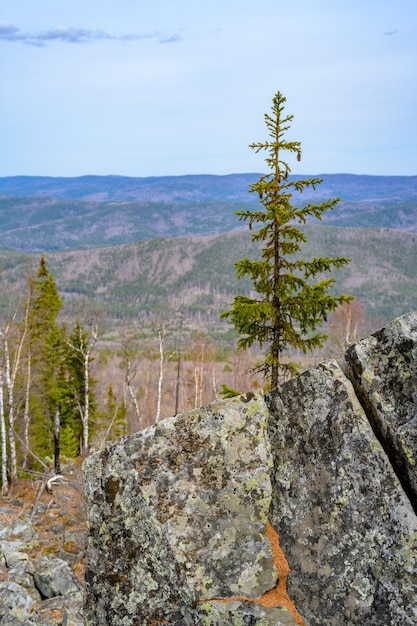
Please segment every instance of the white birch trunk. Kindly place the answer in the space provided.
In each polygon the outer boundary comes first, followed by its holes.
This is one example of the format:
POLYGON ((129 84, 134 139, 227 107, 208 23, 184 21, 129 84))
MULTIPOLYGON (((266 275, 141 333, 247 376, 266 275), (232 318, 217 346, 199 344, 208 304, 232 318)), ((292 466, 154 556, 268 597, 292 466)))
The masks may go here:
POLYGON ((157 399, 157 406, 156 417, 155 422, 158 423, 161 413, 161 401, 162 393, 163 371, 164 360, 163 343, 164 327, 162 323, 158 328, 159 350, 160 355, 159 366, 158 386, 157 399))
POLYGON ((345 332, 345 336, 344 351, 347 351, 351 344, 350 341, 351 325, 352 319, 352 315, 350 303, 347 303, 347 315, 345 332))
MULTIPOLYGON (((16 378, 20 365, 22 350, 28 330, 28 318, 30 294, 28 294, 25 311, 25 323, 23 333, 18 338, 17 347, 14 356, 12 365, 11 363, 8 336, 10 328, 10 322, 8 322, 4 330, 1 331, 4 344, 4 357, 5 361, 4 372, 5 383, 7 388, 8 435, 9 441, 10 469, 10 475, 12 484, 17 483, 17 457, 16 453, 15 420, 14 391, 16 378)), ((18 311, 15 311, 12 320, 15 320, 18 311)), ((4 406, 4 396, 3 398, 3 408, 4 406)))
POLYGON ((135 394, 133 389, 132 382, 133 379, 132 374, 132 364, 130 358, 127 357, 126 364, 126 373, 125 380, 127 388, 132 404, 134 408, 137 419, 139 425, 141 419, 139 405, 135 394))
POLYGON ((217 387, 215 371, 215 369, 213 365, 212 372, 212 385, 215 399, 218 400, 219 398, 217 387))
POLYGON ((27 464, 28 455, 29 449, 29 437, 30 415, 30 398, 31 376, 31 355, 30 350, 28 354, 27 370, 27 374, 25 396, 25 401, 23 421, 23 438, 24 446, 23 467, 26 468, 27 464))
POLYGON ((198 377, 199 373, 197 364, 194 367, 194 408, 198 408, 198 377))
POLYGON ((4 408, 3 387, 3 377, 1 374, 0 379, 0 425, 1 447, 1 465, 2 469, 1 471, 2 481, 1 492, 2 496, 8 496, 7 464, 7 441, 6 428, 4 408))
POLYGON ((85 454, 88 454, 89 440, 89 360, 91 347, 90 349, 89 345, 84 355, 84 371, 85 383, 84 390, 85 388, 84 399, 84 414, 81 414, 83 429, 83 450, 85 454))
POLYGON ((201 355, 200 365, 199 384, 199 407, 203 406, 203 394, 204 372, 204 367, 205 351, 205 347, 203 344, 201 355))
POLYGON ((7 401, 8 417, 8 435, 9 443, 10 465, 10 473, 11 483, 14 484, 17 482, 17 466, 16 445, 15 436, 14 413, 14 378, 12 378, 10 366, 10 357, 7 330, 4 336, 4 346, 5 368, 5 379, 8 395, 7 401))
POLYGON ((89 405, 90 367, 89 367, 91 352, 98 338, 98 331, 97 326, 90 328, 90 338, 85 345, 82 336, 83 329, 80 325, 79 332, 80 346, 75 346, 68 342, 67 343, 68 346, 77 353, 83 365, 84 383, 84 408, 79 401, 78 405, 83 433, 82 432, 81 450, 84 455, 88 455, 89 443, 89 423, 90 415, 89 405))

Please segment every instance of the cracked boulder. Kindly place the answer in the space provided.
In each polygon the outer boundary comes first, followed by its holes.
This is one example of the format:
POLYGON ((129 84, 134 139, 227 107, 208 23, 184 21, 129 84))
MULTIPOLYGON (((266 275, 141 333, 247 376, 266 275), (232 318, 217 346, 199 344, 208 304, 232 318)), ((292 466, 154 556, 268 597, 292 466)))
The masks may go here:
POLYGON ((75 575, 65 561, 55 557, 41 557, 33 575, 36 587, 43 598, 51 598, 55 596, 65 595, 79 591, 81 587, 75 575))
POLYGON ((397 473, 416 511, 417 511, 417 313, 413 312, 398 318, 376 333, 354 344, 345 355, 342 367, 354 386, 357 395, 365 409, 369 420, 377 436, 386 450, 397 473))
MULTIPOLYGON (((122 439, 100 452, 89 456, 83 465, 86 487, 89 535, 87 551, 85 619, 87 625, 179 624, 184 625, 223 623, 221 606, 215 620, 200 612, 200 607, 219 600, 240 602, 245 599, 257 599, 277 584, 277 572, 266 530, 271 499, 270 475, 272 463, 266 428, 268 413, 262 396, 251 393, 231 401, 223 401, 164 420, 156 426, 122 439)), ((261 624, 282 622, 267 622, 264 612, 258 620, 249 607, 240 623, 261 624)), ((285 612, 285 624, 292 623, 285 612)))
POLYGON ((415 625, 417 621, 417 519, 385 452, 375 436, 349 382, 334 360, 314 368, 274 390, 266 398, 270 409, 269 432, 274 463, 271 522, 280 534, 280 542, 292 571, 287 579, 289 595, 309 626, 378 626, 382 624, 415 625))

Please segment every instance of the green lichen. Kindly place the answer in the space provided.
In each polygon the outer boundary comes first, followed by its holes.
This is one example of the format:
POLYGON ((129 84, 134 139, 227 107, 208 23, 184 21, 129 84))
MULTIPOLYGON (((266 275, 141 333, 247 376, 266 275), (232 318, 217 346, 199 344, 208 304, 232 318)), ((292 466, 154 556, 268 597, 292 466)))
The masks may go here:
POLYGON ((416 461, 414 457, 414 451, 403 443, 403 449, 405 454, 407 458, 407 460, 410 466, 414 466, 416 465, 416 461))
POLYGON ((201 626, 211 626, 214 618, 220 618, 221 615, 220 610, 215 608, 211 602, 207 602, 200 605, 200 610, 207 615, 202 615, 201 620, 201 626))
POLYGON ((259 482, 253 477, 246 481, 245 485, 245 489, 249 491, 255 489, 259 487, 259 482))
POLYGON ((212 586, 213 582, 213 580, 209 578, 208 579, 204 579, 202 583, 202 594, 205 595, 209 592, 209 588, 212 586))
POLYGON ((372 382, 374 379, 373 373, 368 370, 365 370, 363 373, 363 377, 366 382, 370 385, 372 385, 372 382))
POLYGON ((254 399, 248 404, 246 414, 248 421, 258 415, 264 415, 264 419, 259 421, 259 426, 265 426, 267 421, 267 414, 263 397, 259 397, 254 399))

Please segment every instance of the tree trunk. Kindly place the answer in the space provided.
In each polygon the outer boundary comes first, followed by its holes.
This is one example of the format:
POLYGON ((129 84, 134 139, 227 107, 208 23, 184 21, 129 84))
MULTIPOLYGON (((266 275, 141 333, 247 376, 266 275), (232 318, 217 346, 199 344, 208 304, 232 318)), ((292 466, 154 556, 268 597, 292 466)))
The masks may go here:
POLYGON ((83 430, 83 454, 88 455, 89 443, 89 361, 90 351, 88 348, 83 356, 84 358, 84 411, 81 411, 81 415, 83 430))
POLYGON ((213 365, 212 370, 212 384, 214 396, 217 401, 219 399, 217 387, 216 378, 215 368, 213 365))
POLYGON ((135 372, 132 377, 132 363, 129 357, 126 357, 126 370, 125 379, 126 385, 132 404, 134 408, 136 417, 139 425, 141 421, 140 411, 138 402, 132 386, 132 380, 135 374, 135 372))
POLYGON ((177 354, 177 372, 175 392, 175 408, 174 415, 177 415, 179 410, 179 402, 180 380, 181 359, 182 339, 183 317, 181 313, 180 323, 179 336, 177 354))
POLYGON ((155 422, 158 423, 161 413, 161 402, 162 392, 163 372, 164 356, 163 347, 163 343, 164 327, 162 323, 158 328, 159 350, 160 355, 159 366, 158 386, 157 401, 157 406, 156 417, 155 422))
POLYGON ((27 464, 28 455, 29 449, 29 435, 30 413, 29 409, 30 405, 30 398, 31 376, 31 355, 30 350, 28 354, 27 371, 27 375, 25 397, 24 418, 23 416, 24 426, 23 439, 24 445, 23 468, 26 468, 27 464))
POLYGON ((58 402, 56 408, 54 423, 54 471, 57 476, 61 473, 60 462, 60 427, 61 407, 61 403, 58 402))
POLYGON ((0 381, 0 424, 1 446, 1 463, 2 469, 1 473, 2 477, 2 483, 1 492, 2 496, 8 496, 7 464, 7 444, 6 429, 4 409, 3 392, 3 381, 1 376, 0 381))
POLYGON ((17 464, 14 419, 14 381, 11 376, 10 363, 10 357, 7 333, 4 337, 5 372, 6 383, 8 394, 7 406, 8 410, 8 430, 9 440, 10 462, 10 477, 12 485, 16 484, 17 480, 17 464))

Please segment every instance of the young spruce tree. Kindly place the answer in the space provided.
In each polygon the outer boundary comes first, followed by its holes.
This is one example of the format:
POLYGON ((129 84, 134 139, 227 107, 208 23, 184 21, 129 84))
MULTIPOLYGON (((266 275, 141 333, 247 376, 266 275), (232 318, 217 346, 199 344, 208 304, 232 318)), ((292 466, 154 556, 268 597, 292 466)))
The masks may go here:
POLYGON ((267 152, 266 162, 270 171, 249 187, 249 192, 257 194, 261 205, 257 209, 237 211, 238 218, 249 221, 249 229, 259 227, 252 233, 252 240, 263 242, 261 260, 242 259, 236 263, 238 279, 248 275, 253 282, 258 298, 240 296, 235 297, 232 309, 221 315, 229 317, 241 336, 237 346, 246 349, 257 341, 261 348, 266 347, 264 362, 258 367, 269 377, 272 388, 287 377, 296 373, 296 367, 282 361, 284 351, 289 348, 300 349, 305 353, 323 345, 326 335, 320 329, 328 313, 352 298, 346 295, 334 295, 330 293, 334 279, 318 277, 324 272, 331 272, 333 268, 340 268, 350 261, 345 257, 302 259, 299 254, 303 243, 307 240, 304 231, 299 228, 310 217, 321 219, 323 213, 335 207, 339 199, 328 200, 320 204, 308 204, 298 207, 293 204, 293 195, 309 187, 315 189, 323 179, 289 180, 290 166, 283 158, 284 153, 294 153, 299 162, 301 158, 301 142, 286 141, 285 136, 294 116, 284 114, 285 97, 279 92, 273 97, 272 114, 264 114, 270 140, 249 145, 257 153, 263 150, 267 152))
POLYGON ((48 268, 44 256, 42 256, 36 278, 30 278, 29 282, 31 295, 28 314, 28 345, 30 365, 30 388, 29 411, 31 418, 31 443, 33 452, 41 458, 46 455, 51 455, 53 448, 51 438, 57 402, 61 400, 60 393, 60 380, 62 357, 62 348, 61 333, 57 323, 57 318, 62 306, 62 301, 53 277, 48 268))

